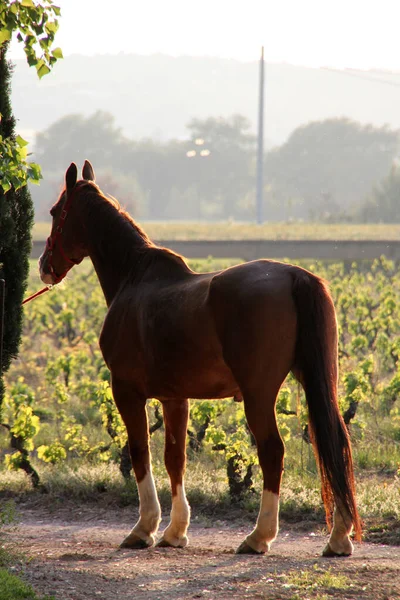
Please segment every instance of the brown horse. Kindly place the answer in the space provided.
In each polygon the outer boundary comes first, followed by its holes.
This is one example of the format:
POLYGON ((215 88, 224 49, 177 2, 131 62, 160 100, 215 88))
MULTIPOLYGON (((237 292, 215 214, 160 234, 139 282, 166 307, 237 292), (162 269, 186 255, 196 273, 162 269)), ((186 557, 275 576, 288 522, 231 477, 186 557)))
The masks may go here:
POLYGON ((292 371, 305 390, 313 442, 322 480, 322 495, 329 524, 333 512, 333 524, 324 556, 351 555, 353 548, 349 535, 353 527, 356 539, 360 539, 361 528, 355 500, 353 469, 349 437, 337 406, 337 326, 334 307, 326 285, 319 277, 299 267, 268 260, 259 260, 214 273, 200 274, 193 272, 182 257, 165 248, 157 247, 114 199, 107 198, 96 185, 92 165, 85 160, 81 180, 77 182, 77 166, 72 162, 66 173, 66 187, 51 210, 53 221, 51 233, 39 262, 41 278, 47 284, 59 283, 73 265, 90 256, 109 306, 100 337, 100 347, 111 374, 114 399, 126 426, 132 463, 138 486, 140 506, 140 519, 122 543, 122 547, 141 548, 153 545, 160 520, 160 507, 153 478, 149 448, 146 399, 157 398, 162 403, 165 426, 165 464, 170 478, 172 493, 171 519, 158 544, 164 546, 185 547, 190 510, 184 491, 185 449, 188 415, 188 398, 207 399, 231 397, 243 398, 247 421, 255 439, 264 482, 260 510, 256 526, 239 547, 239 553, 265 553, 278 533, 279 492, 283 467, 284 446, 277 427, 275 405, 278 392, 288 373, 292 371))

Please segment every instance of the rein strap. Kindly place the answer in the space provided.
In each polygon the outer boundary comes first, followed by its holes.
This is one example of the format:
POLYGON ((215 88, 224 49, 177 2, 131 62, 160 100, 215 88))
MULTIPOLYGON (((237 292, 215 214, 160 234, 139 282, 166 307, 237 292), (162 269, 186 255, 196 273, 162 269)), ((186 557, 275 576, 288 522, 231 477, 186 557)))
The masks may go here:
POLYGON ((30 301, 44 293, 50 290, 52 286, 50 285, 49 285, 44 288, 30 296, 24 300, 23 299, 22 305, 30 301))

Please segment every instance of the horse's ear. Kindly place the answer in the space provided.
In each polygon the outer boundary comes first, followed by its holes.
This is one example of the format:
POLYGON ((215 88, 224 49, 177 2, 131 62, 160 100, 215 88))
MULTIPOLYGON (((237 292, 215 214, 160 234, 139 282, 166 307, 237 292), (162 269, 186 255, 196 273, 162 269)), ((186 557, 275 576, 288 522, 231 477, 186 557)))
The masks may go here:
POLYGON ((95 182, 95 173, 91 163, 87 160, 86 159, 82 170, 82 178, 88 181, 92 181, 95 182))
POLYGON ((66 185, 67 192, 71 192, 74 187, 77 181, 77 177, 78 173, 77 167, 75 163, 71 163, 71 164, 67 170, 66 173, 65 177, 66 185))

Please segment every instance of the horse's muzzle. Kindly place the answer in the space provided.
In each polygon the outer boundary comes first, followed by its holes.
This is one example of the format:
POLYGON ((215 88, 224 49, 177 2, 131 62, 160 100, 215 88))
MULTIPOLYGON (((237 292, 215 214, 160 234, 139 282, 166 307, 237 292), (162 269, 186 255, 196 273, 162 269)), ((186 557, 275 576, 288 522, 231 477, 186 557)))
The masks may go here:
POLYGON ((38 264, 41 281, 47 285, 52 285, 55 283, 54 278, 51 272, 50 271, 46 271, 44 267, 47 261, 48 264, 48 257, 46 257, 44 252, 39 258, 38 264))

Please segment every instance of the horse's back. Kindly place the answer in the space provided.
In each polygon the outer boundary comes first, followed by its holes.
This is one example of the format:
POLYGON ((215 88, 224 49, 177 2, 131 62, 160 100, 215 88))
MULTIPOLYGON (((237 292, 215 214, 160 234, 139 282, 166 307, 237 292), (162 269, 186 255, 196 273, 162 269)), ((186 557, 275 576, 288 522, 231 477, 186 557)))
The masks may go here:
POLYGON ((227 269, 214 275, 210 281, 209 300, 214 309, 219 311, 238 312, 253 310, 258 311, 257 307, 264 313, 274 310, 274 307, 282 307, 289 311, 295 310, 292 296, 293 274, 294 266, 264 259, 250 262, 227 269))
POLYGON ((289 290, 294 277, 298 274, 304 274, 315 278, 313 274, 300 267, 291 264, 267 259, 259 259, 228 268, 213 275, 211 282, 212 287, 217 286, 236 287, 237 291, 259 292, 263 290, 269 290, 270 293, 281 293, 289 290))

